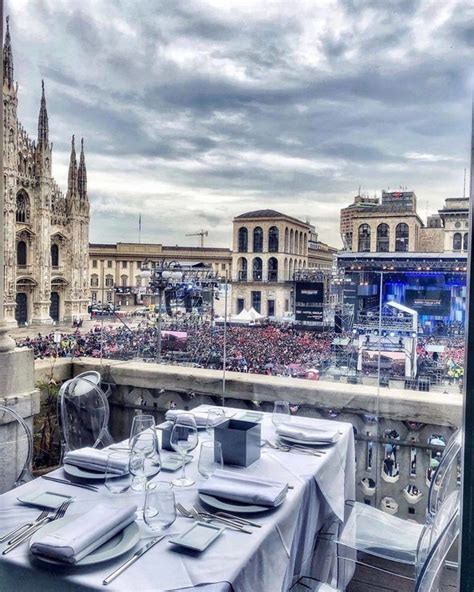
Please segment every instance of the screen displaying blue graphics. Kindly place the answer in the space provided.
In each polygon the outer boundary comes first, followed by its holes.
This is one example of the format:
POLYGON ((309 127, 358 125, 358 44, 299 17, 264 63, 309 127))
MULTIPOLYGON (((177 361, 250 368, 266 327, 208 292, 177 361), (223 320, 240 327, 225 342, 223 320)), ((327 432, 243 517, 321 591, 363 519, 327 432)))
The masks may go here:
POLYGON ((324 299, 324 282, 295 282, 295 319, 296 323, 312 328, 322 328, 324 317, 323 313, 324 299))

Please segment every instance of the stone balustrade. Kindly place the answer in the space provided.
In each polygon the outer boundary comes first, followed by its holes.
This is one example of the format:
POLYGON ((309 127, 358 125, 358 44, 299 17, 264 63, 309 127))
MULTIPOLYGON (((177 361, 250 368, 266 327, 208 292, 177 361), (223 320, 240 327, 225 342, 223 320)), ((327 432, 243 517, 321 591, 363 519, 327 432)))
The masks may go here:
MULTIPOLYGON (((350 384, 227 372, 224 390, 222 372, 215 370, 143 363, 134 361, 100 360, 90 358, 74 359, 74 363, 60 359, 54 366, 60 380, 87 370, 97 370, 112 388, 110 394, 112 431, 116 438, 127 438, 131 419, 137 412, 151 412, 160 421, 171 404, 187 410, 203 403, 220 403, 224 400, 227 406, 271 411, 275 400, 289 400, 297 416, 320 417, 350 422, 354 426, 356 437, 357 469, 357 499, 380 506, 384 498, 391 498, 390 505, 400 517, 424 521, 428 487, 427 472, 441 450, 439 443, 447 439, 462 421, 462 397, 458 394, 445 394, 438 392, 423 392, 366 385, 350 384), (409 485, 414 486, 424 495, 418 502, 402 491, 409 485), (361 487, 362 478, 372 479, 376 485, 373 495, 361 487), (386 473, 381 477, 385 458, 386 473)), ((48 361, 41 361, 36 366, 37 373, 46 372, 48 361)))

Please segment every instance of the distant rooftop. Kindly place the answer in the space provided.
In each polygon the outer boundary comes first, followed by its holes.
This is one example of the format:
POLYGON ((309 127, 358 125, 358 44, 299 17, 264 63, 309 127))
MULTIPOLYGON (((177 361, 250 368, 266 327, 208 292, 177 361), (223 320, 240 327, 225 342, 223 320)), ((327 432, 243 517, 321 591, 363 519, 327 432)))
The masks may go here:
POLYGON ((308 226, 308 224, 298 219, 272 209, 262 209, 244 213, 239 215, 234 218, 234 220, 241 219, 253 219, 257 218, 262 219, 270 219, 281 218, 291 220, 303 225, 308 226))

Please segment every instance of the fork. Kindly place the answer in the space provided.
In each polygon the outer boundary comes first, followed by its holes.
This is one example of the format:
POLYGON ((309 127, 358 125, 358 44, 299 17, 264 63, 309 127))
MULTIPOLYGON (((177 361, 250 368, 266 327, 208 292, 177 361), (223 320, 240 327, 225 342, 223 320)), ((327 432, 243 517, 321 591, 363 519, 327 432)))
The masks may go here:
POLYGON ((17 537, 9 542, 7 547, 2 553, 2 555, 6 555, 11 551, 27 540, 43 526, 48 523, 64 517, 67 510, 72 502, 72 500, 67 500, 60 505, 55 512, 55 513, 43 519, 34 526, 35 527, 29 529, 19 537, 17 537))
POLYGON ((15 535, 19 535, 21 530, 27 530, 32 527, 48 515, 48 510, 43 510, 34 521, 30 523, 26 523, 20 526, 6 534, 0 537, 0 542, 3 542, 15 535))
POLYGON ((199 512, 193 508, 193 510, 188 510, 183 506, 177 502, 176 507, 179 513, 185 517, 205 522, 209 522, 214 521, 225 525, 232 529, 251 534, 250 531, 246 531, 241 525, 238 525, 229 520, 217 517, 212 517, 212 515, 205 516, 204 514, 199 512))

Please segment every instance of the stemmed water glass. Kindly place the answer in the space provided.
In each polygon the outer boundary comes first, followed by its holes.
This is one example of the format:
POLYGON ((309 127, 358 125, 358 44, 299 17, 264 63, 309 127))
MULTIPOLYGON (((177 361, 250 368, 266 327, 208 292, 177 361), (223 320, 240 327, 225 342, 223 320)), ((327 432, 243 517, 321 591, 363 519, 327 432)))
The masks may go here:
POLYGON ((272 417, 272 422, 275 427, 285 423, 289 423, 291 420, 289 404, 287 401, 274 401, 274 407, 272 417))
POLYGON ((131 448, 134 437, 140 433, 149 430, 155 430, 155 421, 154 416, 146 414, 141 414, 143 415, 138 415, 133 418, 132 424, 130 432, 129 443, 129 448, 131 448))
MULTIPOLYGON (((147 431, 138 433, 131 442, 130 461, 130 472, 134 477, 131 488, 137 491, 145 491, 147 482, 159 473, 161 469, 161 460, 157 435, 155 431, 147 431)), ((138 516, 143 510, 141 507, 138 511, 138 516)))
POLYGON ((177 417, 170 436, 170 444, 173 449, 181 455, 182 461, 182 476, 172 481, 173 485, 180 487, 192 486, 195 482, 193 479, 186 477, 185 467, 186 463, 186 454, 198 446, 198 433, 195 419, 192 414, 180 414, 177 417))

